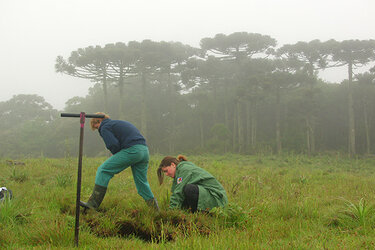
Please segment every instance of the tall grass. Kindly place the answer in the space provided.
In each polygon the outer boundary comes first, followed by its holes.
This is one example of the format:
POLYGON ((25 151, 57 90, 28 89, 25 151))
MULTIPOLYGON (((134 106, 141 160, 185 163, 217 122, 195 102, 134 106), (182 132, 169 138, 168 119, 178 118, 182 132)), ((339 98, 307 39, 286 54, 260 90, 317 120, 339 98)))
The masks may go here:
MULTIPOLYGON (((223 184, 228 194, 229 204, 226 208, 216 208, 207 213, 199 213, 191 214, 185 211, 167 210, 172 180, 168 177, 162 187, 158 185, 156 170, 162 155, 151 156, 148 178, 153 192, 157 198, 162 211, 158 213, 148 207, 138 195, 129 169, 114 177, 109 184, 107 194, 98 212, 91 211, 80 216, 80 247, 86 249, 106 249, 119 248, 142 249, 300 249, 345 249, 374 248, 375 240, 374 198, 375 194, 375 159, 371 158, 350 159, 336 154, 311 157, 290 154, 278 156, 266 155, 246 156, 230 154, 226 155, 214 155, 188 156, 189 159, 210 172, 223 184)), ((73 248, 75 216, 76 168, 77 160, 73 158, 55 159, 43 158, 39 159, 22 159, 24 166, 10 166, 0 159, 0 168, 4 174, 0 177, 2 184, 13 191, 14 199, 0 204, 0 248, 19 249, 31 248, 42 249, 56 248, 61 249, 73 248)), ((82 199, 87 199, 93 188, 96 170, 105 158, 83 158, 82 199)))

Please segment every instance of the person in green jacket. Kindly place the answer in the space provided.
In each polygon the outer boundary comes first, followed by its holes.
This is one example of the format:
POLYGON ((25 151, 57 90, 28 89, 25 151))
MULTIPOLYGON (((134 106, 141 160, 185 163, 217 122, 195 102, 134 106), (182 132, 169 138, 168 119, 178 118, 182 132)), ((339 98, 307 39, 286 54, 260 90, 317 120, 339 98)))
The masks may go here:
POLYGON ((181 209, 189 209, 193 212, 199 211, 206 211, 216 207, 224 207, 228 202, 226 192, 221 184, 215 177, 205 170, 197 166, 193 163, 187 160, 186 156, 180 155, 176 158, 167 155, 161 162, 157 171, 160 186, 163 182, 164 174, 174 179, 171 190, 172 194, 170 200, 169 208, 174 209, 174 208, 181 209))

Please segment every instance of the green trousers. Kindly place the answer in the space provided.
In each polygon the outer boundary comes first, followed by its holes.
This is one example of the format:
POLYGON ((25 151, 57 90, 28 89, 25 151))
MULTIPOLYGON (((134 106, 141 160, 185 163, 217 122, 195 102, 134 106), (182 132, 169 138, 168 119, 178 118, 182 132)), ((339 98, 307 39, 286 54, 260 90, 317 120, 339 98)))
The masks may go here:
POLYGON ((149 151, 147 146, 141 145, 135 145, 129 148, 124 149, 113 155, 104 162, 98 169, 96 175, 95 184, 100 186, 107 187, 110 180, 114 175, 119 173, 124 170, 130 166, 131 168, 135 184, 139 195, 146 201, 155 198, 150 188, 147 178, 147 174, 149 158, 149 151))

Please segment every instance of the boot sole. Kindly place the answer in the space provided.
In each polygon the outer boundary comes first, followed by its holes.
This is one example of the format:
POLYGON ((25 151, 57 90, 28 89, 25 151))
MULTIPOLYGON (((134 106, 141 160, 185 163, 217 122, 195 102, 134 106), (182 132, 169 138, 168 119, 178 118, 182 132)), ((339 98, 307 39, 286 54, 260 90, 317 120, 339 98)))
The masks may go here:
POLYGON ((87 209, 91 209, 96 210, 94 207, 87 205, 87 203, 80 201, 79 205, 84 208, 87 209))

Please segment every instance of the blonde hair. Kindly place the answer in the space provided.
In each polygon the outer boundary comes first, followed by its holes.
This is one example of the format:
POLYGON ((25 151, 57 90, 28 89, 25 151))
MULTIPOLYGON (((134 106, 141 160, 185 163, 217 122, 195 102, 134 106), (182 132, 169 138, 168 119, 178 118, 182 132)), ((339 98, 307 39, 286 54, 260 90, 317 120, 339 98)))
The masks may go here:
POLYGON ((93 126, 100 123, 105 119, 109 119, 110 118, 109 115, 106 114, 102 112, 96 112, 98 113, 94 113, 100 115, 104 115, 104 118, 91 118, 90 121, 90 126, 93 131, 97 129, 97 128, 93 126))
POLYGON ((182 155, 178 155, 177 158, 171 156, 167 156, 163 158, 157 170, 157 174, 160 186, 162 184, 164 179, 164 175, 162 169, 163 168, 171 165, 171 163, 173 163, 177 166, 180 162, 184 161, 188 161, 187 160, 186 156, 182 155))

